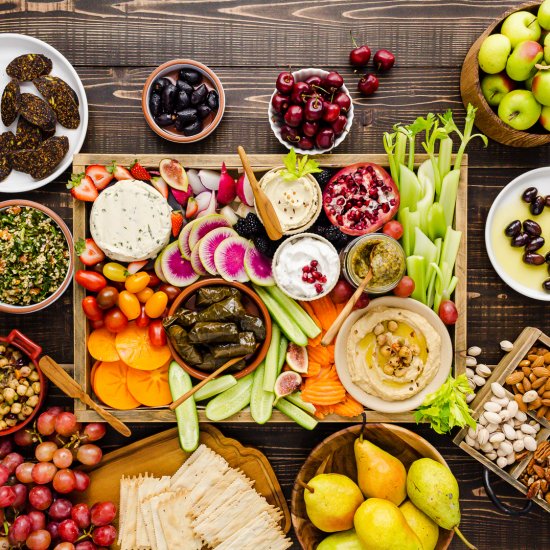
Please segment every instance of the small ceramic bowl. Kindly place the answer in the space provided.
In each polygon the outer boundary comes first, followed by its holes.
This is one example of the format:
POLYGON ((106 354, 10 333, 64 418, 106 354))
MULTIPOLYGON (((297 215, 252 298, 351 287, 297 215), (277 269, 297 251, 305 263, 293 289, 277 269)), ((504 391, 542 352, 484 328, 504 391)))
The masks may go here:
POLYGON ((225 108, 225 93, 221 82, 214 72, 208 67, 196 61, 187 59, 175 59, 167 62, 161 65, 151 73, 145 83, 142 93, 142 109, 146 120, 151 129, 163 138, 176 143, 191 143, 199 141, 211 134, 219 124, 223 116, 225 108), (219 98, 219 106, 216 112, 209 115, 204 121, 204 127, 200 133, 190 136, 186 136, 181 132, 177 131, 173 126, 165 127, 160 127, 154 120, 149 107, 149 99, 153 82, 160 77, 166 77, 171 79, 175 85, 177 78, 177 73, 183 68, 193 69, 199 72, 203 75, 202 83, 204 83, 208 89, 217 91, 219 98))
POLYGON ((36 202, 16 199, 0 202, 0 211, 6 208, 14 206, 22 206, 31 207, 42 212, 52 219, 56 223, 63 233, 67 243, 69 254, 69 267, 66 275, 62 283, 57 290, 40 303, 19 306, 5 303, 0 301, 0 312, 15 314, 22 314, 35 312, 44 309, 53 303, 63 295, 71 282, 74 270, 74 246, 72 236, 67 226, 60 216, 50 209, 36 202))
MULTIPOLYGON (((245 285, 241 283, 225 281, 219 277, 200 280, 186 288, 182 292, 173 302, 169 310, 168 315, 172 315, 181 307, 188 302, 193 295, 201 288, 207 286, 229 286, 240 290, 243 295, 243 305, 249 314, 259 316, 263 320, 266 331, 266 336, 263 342, 252 356, 248 360, 245 368, 238 372, 231 373, 236 379, 240 379, 254 371, 264 359, 267 353, 271 339, 272 325, 270 316, 266 307, 258 295, 245 285)), ((180 366, 193 377, 201 380, 207 378, 210 373, 197 369, 186 364, 180 356, 168 337, 168 345, 173 356, 180 366)), ((190 305, 189 309, 194 309, 190 305)))
MULTIPOLYGON (((271 101, 277 90, 274 90, 269 102, 268 113, 270 126, 273 132, 281 144, 282 144, 288 149, 295 149, 296 152, 303 155, 315 155, 330 152, 343 142, 350 131, 353 122, 354 112, 353 100, 351 103, 350 108, 347 114, 347 122, 343 132, 336 138, 332 147, 325 149, 316 148, 309 150, 301 149, 283 139, 281 133, 281 116, 272 108, 271 101)), ((330 72, 321 69, 313 68, 306 68, 292 73, 296 82, 303 81, 312 76, 319 76, 324 79, 330 72)), ((351 95, 344 83, 341 88, 351 99, 351 95)))

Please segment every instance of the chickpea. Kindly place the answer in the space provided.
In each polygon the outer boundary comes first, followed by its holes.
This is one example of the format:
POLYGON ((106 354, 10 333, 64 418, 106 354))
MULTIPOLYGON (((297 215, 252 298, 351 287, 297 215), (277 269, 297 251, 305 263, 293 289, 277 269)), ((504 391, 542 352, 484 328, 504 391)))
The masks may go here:
POLYGON ((12 404, 10 411, 13 414, 18 414, 22 411, 22 407, 21 403, 16 403, 12 404))
POLYGON ((398 377, 403 377, 405 374, 405 369, 401 368, 400 369, 396 369, 395 374, 398 377))
POLYGON ((27 416, 22 412, 18 414, 17 417, 19 421, 23 421, 26 420, 27 416))
POLYGON ((380 345, 380 346, 385 344, 387 340, 387 338, 385 334, 381 334, 377 336, 376 341, 377 339, 377 344, 380 345))
POLYGON ((6 422, 7 426, 11 427, 15 426, 18 422, 17 418, 13 418, 9 419, 6 419, 6 422))
POLYGON ((35 395, 34 391, 31 386, 30 386, 26 388, 25 396, 27 397, 31 397, 31 396, 35 395))
POLYGON ((400 366, 400 363, 399 358, 394 356, 389 359, 388 364, 393 367, 396 368, 400 366))
POLYGON ((23 366, 19 371, 21 376, 25 378, 31 373, 31 371, 30 367, 26 366, 23 366))
POLYGON ((17 386, 16 390, 18 395, 20 396, 24 396, 27 390, 27 388, 25 385, 21 384, 17 386))
POLYGON ((410 345, 410 349, 413 355, 419 355, 420 353, 420 347, 416 344, 414 343, 410 345))
POLYGON ((4 402, 4 401, 5 400, 3 395, 1 392, 0 395, 0 404, 4 402))
POLYGON ((8 387, 3 390, 3 396, 6 402, 10 403, 14 401, 16 394, 15 390, 12 388, 8 387))
POLYGON ((389 364, 385 364, 383 368, 383 372, 387 375, 391 376, 394 374, 394 370, 389 364))
POLYGON ((373 333, 377 336, 383 333, 384 331, 384 326, 380 323, 378 323, 374 328, 373 333))
POLYGON ((19 351, 15 350, 12 354, 12 356, 13 360, 17 360, 22 358, 22 353, 19 351))
POLYGON ((0 358, 0 367, 6 367, 4 366, 8 365, 8 359, 4 357, 0 358))
POLYGON ((0 344, 0 353, 4 353, 6 351, 6 347, 5 346, 0 344))
POLYGON ((0 430, 3 430, 7 428, 7 425, 5 421, 4 420, 0 420, 0 430))
POLYGON ((19 383, 17 379, 13 379, 9 381, 8 387, 14 390, 16 390, 19 385, 19 383))
POLYGON ((385 345, 381 347, 380 352, 383 357, 390 357, 391 353, 391 348, 387 345, 385 345))
POLYGON ((23 405, 22 411, 21 411, 24 416, 27 417, 31 415, 34 409, 27 405, 25 405, 24 407, 23 405))
POLYGON ((29 397, 26 404, 31 407, 36 407, 39 401, 39 397, 36 395, 32 395, 34 396, 29 397))
POLYGON ((0 409, 0 413, 3 417, 4 416, 10 413, 11 409, 11 406, 9 405, 5 405, 0 409))
POLYGON ((405 346, 403 346, 399 351, 399 356, 403 358, 411 358, 412 354, 412 353, 409 347, 405 346))
POLYGON ((388 329, 390 332, 394 332, 397 330, 398 326, 397 322, 396 322, 392 320, 388 322, 388 329))
POLYGON ((41 390, 40 384, 39 382, 35 382, 32 384, 32 388, 35 393, 35 394, 39 394, 41 390))
POLYGON ((28 378, 31 382, 35 382, 39 380, 39 376, 37 371, 32 371, 34 372, 31 372, 28 378))

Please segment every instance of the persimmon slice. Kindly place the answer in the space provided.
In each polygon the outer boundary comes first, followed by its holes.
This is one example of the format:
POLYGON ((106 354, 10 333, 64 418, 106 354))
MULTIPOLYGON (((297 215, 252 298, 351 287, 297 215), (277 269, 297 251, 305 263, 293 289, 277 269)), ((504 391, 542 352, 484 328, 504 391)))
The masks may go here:
POLYGON ((159 368, 151 371, 147 371, 129 368, 128 371, 127 381, 128 389, 134 398, 146 406, 155 407, 166 405, 172 402, 172 398, 169 386, 168 377, 168 363, 159 368))
POLYGON ((132 409, 138 407, 141 403, 134 398, 128 389, 127 382, 129 367, 121 361, 113 362, 102 362, 97 365, 93 372, 92 382, 94 391, 99 398, 107 405, 115 409, 124 410, 132 409))
POLYGON ((149 371, 157 369, 163 365, 170 359, 171 355, 168 346, 153 346, 149 337, 147 328, 136 327, 135 323, 130 323, 127 327, 116 335, 116 349, 119 355, 120 359, 130 367, 136 369, 149 371))
POLYGON ((100 328, 92 331, 89 336, 87 345, 90 355, 96 360, 108 362, 114 362, 119 360, 120 358, 116 348, 115 334, 112 333, 105 328, 100 328))

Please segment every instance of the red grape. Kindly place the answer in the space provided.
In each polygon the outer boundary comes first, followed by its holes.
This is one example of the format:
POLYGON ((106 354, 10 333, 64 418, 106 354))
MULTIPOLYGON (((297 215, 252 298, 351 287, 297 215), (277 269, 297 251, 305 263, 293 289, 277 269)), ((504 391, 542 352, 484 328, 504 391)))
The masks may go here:
POLYGON ((116 529, 111 525, 107 525, 105 526, 97 527, 92 534, 92 538, 94 543, 101 546, 109 546, 114 543, 117 535, 116 529))
POLYGON ((25 541, 31 532, 32 525, 30 519, 25 515, 20 515, 15 519, 8 532, 8 537, 12 543, 21 543, 25 541))
POLYGON ((69 449, 65 448, 60 448, 55 451, 53 455, 53 462, 57 468, 69 468, 73 461, 73 454, 69 449))
POLYGON ((48 550, 51 542, 51 535, 47 530, 41 529, 32 532, 28 537, 26 541, 26 544, 29 550, 48 550))
POLYGON ((36 459, 40 462, 51 462, 53 458, 54 453, 58 450, 58 445, 54 442, 50 441, 46 441, 41 443, 36 447, 35 451, 35 455, 36 459))
POLYGON ((401 238, 403 234, 403 226, 398 220, 392 220, 383 225, 383 233, 397 240, 401 238))
POLYGON ((59 522, 55 521, 50 521, 46 526, 47 531, 50 533, 52 539, 54 539, 54 540, 59 538, 58 534, 58 530, 59 522))
POLYGON ((0 438, 0 459, 2 459, 10 453, 11 453, 13 449, 13 445, 12 441, 10 437, 4 437, 0 438))
POLYGON ((56 492, 63 494, 67 494, 75 490, 76 481, 74 473, 68 469, 63 469, 58 471, 57 471, 53 479, 53 487, 56 492))
POLYGON ((458 312, 456 306, 451 300, 445 300, 441 302, 439 309, 439 315, 444 324, 449 325, 455 324, 458 318, 458 312))
POLYGON ((54 501, 49 510, 48 513, 51 518, 57 521, 61 521, 66 519, 70 517, 72 508, 72 503, 68 500, 63 498, 59 498, 54 501))
POLYGON ((90 479, 87 474, 78 470, 74 470, 75 480, 75 491, 85 491, 88 487, 90 483, 90 479))
POLYGON ((53 498, 51 491, 48 487, 42 486, 36 486, 31 489, 28 496, 28 500, 33 507, 38 510, 45 510, 49 508, 52 502, 53 498))
POLYGON ((0 486, 5 484, 9 477, 10 477, 10 473, 8 469, 5 465, 1 464, 0 465, 0 486))
POLYGON ((414 280, 411 277, 404 275, 398 284, 393 290, 393 292, 396 296, 403 297, 407 297, 411 295, 415 288, 414 280))
POLYGON ((82 541, 75 546, 75 550, 97 550, 98 548, 93 542, 89 541, 82 541))
POLYGON ((15 491, 16 497, 15 501, 12 504, 13 507, 17 509, 22 509, 26 503, 28 494, 28 489, 23 483, 13 484, 12 488, 15 491))
POLYGON ((86 425, 84 429, 84 433, 88 438, 87 440, 91 442, 99 440, 105 436, 106 432, 106 427, 104 423, 91 423, 86 425))
POLYGON ((71 519, 66 519, 59 524, 58 534, 62 541, 73 543, 79 538, 79 529, 76 523, 71 519))
POLYGON ((53 407, 49 407, 46 412, 50 413, 55 417, 57 417, 60 413, 64 412, 64 409, 62 407, 58 406, 51 406, 53 407))
POLYGON ((36 439, 32 432, 28 430, 18 430, 14 435, 14 443, 21 447, 29 446, 33 444, 36 440, 36 439))
POLYGON ((54 550, 74 550, 75 548, 74 544, 73 544, 70 542, 61 542, 54 547, 54 550))
POLYGON ((37 429, 40 434, 44 436, 52 435, 55 431, 55 415, 51 412, 47 411, 41 414, 40 414, 37 420, 37 429))
POLYGON ((334 303, 346 303, 353 294, 355 290, 353 286, 349 284, 346 280, 342 279, 336 284, 334 288, 331 292, 331 296, 334 303))
POLYGON ((44 529, 46 524, 46 517, 44 513, 39 511, 34 510, 30 512, 29 511, 28 516, 31 522, 31 531, 35 531, 37 530, 44 529))
POLYGON ((83 464, 92 466, 98 464, 101 460, 102 456, 102 452, 100 448, 96 445, 92 444, 84 444, 78 448, 77 455, 77 459, 83 464))
POLYGON ((52 481, 54 476, 57 471, 56 467, 53 463, 49 462, 40 462, 34 465, 32 472, 32 477, 33 481, 37 484, 42 485, 46 484, 52 481))
POLYGON ((92 524, 96 526, 104 526, 110 524, 114 519, 116 515, 116 507, 113 503, 109 501, 99 502, 93 505, 90 511, 92 524))
POLYGON ((16 494, 13 488, 9 486, 0 487, 0 509, 12 505, 16 498, 16 494))
POLYGON ((16 469, 20 464, 24 462, 24 459, 22 455, 16 452, 12 452, 6 455, 2 461, 2 463, 9 471, 10 475, 14 473, 16 469))
POLYGON ((86 503, 79 503, 74 506, 71 511, 71 517, 75 522, 80 529, 86 529, 90 526, 91 522, 91 516, 89 508, 86 503))
POLYGON ((61 412, 55 419, 55 431, 59 434, 63 436, 70 436, 74 434, 78 429, 78 425, 76 417, 73 413, 67 412, 61 412))
POLYGON ((16 468, 15 474, 17 479, 22 483, 32 483, 32 471, 35 465, 34 463, 28 462, 24 462, 16 468))

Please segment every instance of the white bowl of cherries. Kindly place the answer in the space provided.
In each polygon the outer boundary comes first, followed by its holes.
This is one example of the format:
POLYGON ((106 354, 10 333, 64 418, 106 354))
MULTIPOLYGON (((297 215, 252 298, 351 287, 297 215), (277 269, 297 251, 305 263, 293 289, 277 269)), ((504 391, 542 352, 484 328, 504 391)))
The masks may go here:
POLYGON ((271 97, 268 111, 271 128, 280 143, 289 149, 293 148, 299 154, 318 154, 330 152, 342 142, 350 131, 353 120, 353 101, 341 75, 335 71, 327 71, 315 68, 306 68, 291 73, 287 71, 280 73, 277 78, 275 90, 271 97))

